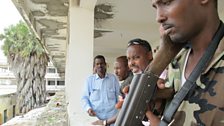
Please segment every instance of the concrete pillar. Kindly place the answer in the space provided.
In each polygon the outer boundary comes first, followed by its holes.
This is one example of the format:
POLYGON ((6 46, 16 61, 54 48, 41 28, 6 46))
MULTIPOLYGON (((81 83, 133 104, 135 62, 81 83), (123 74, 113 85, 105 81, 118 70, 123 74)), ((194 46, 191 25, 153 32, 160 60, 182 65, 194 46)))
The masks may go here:
MULTIPOLYGON (((66 96, 66 100, 68 104, 67 110, 68 112, 69 125, 72 126, 90 126, 90 122, 97 119, 95 118, 89 117, 86 112, 82 109, 80 100, 84 86, 84 82, 87 76, 91 74, 93 69, 93 45, 94 37, 93 39, 94 33, 94 6, 93 4, 91 8, 88 7, 86 8, 82 6, 80 8, 80 2, 79 2, 75 0, 70 0, 69 14, 68 21, 69 19, 68 30, 69 35, 68 38, 69 38, 67 48, 66 67, 65 76, 66 96)), ((92 0, 90 0, 91 2, 92 4, 92 0)), ((87 4, 88 6, 91 4, 87 4)))

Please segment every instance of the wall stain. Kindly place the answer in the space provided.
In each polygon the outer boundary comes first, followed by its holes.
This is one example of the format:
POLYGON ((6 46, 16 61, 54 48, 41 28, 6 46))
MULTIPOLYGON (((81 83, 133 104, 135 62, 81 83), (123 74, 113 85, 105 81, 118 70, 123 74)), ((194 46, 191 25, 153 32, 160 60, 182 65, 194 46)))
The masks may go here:
POLYGON ((113 11, 112 10, 113 6, 108 4, 98 4, 100 5, 96 5, 94 11, 95 15, 94 19, 95 17, 95 20, 104 20, 113 18, 114 14, 112 13, 113 11))
POLYGON ((94 30, 94 38, 102 37, 103 35, 103 33, 112 32, 112 31, 98 30, 94 30))
POLYGON ((42 33, 45 37, 48 36, 55 35, 59 35, 58 30, 61 29, 65 29, 66 27, 65 28, 66 23, 60 22, 54 20, 48 19, 41 19, 37 21, 42 25, 46 27, 41 29, 42 33))
MULTIPOLYGON (((101 27, 101 23, 104 21, 109 20, 107 19, 112 19, 114 16, 113 10, 113 6, 109 4, 99 4, 95 6, 94 11, 94 21, 95 25, 94 23, 95 27, 101 28, 99 27, 101 27)), ((94 30, 94 38, 102 37, 104 35, 102 34, 108 32, 112 32, 113 31, 98 30, 94 30)))
POLYGON ((46 4, 46 9, 48 10, 48 14, 52 16, 67 16, 68 12, 68 2, 69 4, 68 0, 56 0, 58 1, 52 0, 32 0, 33 3, 38 4, 46 4))

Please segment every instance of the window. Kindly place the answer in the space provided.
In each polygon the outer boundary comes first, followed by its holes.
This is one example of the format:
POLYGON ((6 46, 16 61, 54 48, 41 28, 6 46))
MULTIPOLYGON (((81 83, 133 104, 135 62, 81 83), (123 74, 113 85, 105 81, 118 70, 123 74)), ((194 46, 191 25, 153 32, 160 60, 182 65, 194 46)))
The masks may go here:
POLYGON ((8 109, 4 110, 4 123, 8 122, 7 121, 7 110, 8 109))
POLYGON ((57 81, 57 85, 65 85, 65 82, 63 81, 57 81))
POLYGON ((56 73, 56 69, 54 68, 48 68, 48 73, 56 73))
POLYGON ((13 105, 13 117, 15 117, 15 111, 16 107, 17 106, 13 105))
POLYGON ((48 85, 55 85, 55 81, 48 81, 48 85))

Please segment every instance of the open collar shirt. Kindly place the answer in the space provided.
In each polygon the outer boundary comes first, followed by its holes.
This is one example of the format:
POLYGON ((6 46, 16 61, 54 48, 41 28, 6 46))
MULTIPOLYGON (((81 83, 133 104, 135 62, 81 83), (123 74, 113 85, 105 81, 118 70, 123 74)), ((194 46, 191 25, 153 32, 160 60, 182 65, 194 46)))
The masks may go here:
POLYGON ((85 86, 84 93, 82 97, 82 104, 85 111, 88 111, 91 107, 96 113, 96 115, 99 119, 104 120, 110 118, 116 114, 117 112, 115 105, 118 101, 119 88, 119 83, 115 75, 108 73, 107 73, 104 78, 101 78, 97 75, 99 74, 94 74, 88 77, 85 82, 85 86))

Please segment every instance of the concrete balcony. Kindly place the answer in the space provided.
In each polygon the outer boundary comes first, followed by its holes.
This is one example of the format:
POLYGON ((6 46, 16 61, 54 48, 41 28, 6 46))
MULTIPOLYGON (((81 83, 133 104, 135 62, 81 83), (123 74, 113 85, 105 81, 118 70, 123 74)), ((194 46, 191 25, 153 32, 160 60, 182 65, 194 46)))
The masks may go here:
POLYGON ((3 124, 1 125, 4 126, 66 126, 68 125, 67 116, 67 106, 65 100, 65 94, 63 90, 56 93, 55 96, 53 96, 48 104, 42 107, 34 109, 30 111, 26 114, 21 116, 17 116, 14 118, 3 124))

